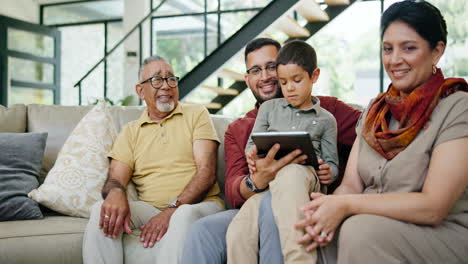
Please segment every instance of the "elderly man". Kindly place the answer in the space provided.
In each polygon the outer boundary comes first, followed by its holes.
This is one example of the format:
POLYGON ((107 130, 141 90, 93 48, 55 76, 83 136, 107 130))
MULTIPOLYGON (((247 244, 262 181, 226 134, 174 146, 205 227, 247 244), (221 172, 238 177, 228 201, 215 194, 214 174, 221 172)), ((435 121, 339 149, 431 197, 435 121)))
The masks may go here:
MULTIPOLYGON (((257 161, 257 172, 251 175, 249 173, 244 151, 249 136, 253 128, 260 104, 268 100, 282 96, 278 81, 275 62, 280 46, 279 42, 266 38, 260 38, 252 41, 245 47, 245 60, 247 73, 244 77, 247 85, 257 100, 255 108, 243 117, 230 124, 225 134, 226 182, 225 187, 227 201, 235 208, 239 208, 246 203, 260 203, 262 195, 268 187, 269 183, 275 179, 275 175, 289 164, 297 160, 298 156, 292 153, 279 160, 271 159, 267 157, 257 161)), ((195 223, 185 242, 182 263, 225 263, 227 258, 226 235, 229 225, 239 210, 228 210, 201 219, 195 223)), ((320 105, 334 115, 337 121, 338 131, 338 145, 340 157, 340 169, 345 167, 347 155, 354 141, 356 135, 354 129, 360 112, 333 97, 319 96, 320 105)), ((243 260, 258 259, 258 241, 238 247, 239 252, 231 252, 229 257, 231 263, 247 263, 243 260)), ((241 232, 232 232, 228 235, 235 241, 235 236, 246 236, 258 238, 258 226, 256 221, 251 223, 245 223, 241 232)), ((264 227, 259 239, 268 241, 269 234, 275 234, 276 225, 272 223, 263 223, 260 216, 258 224, 264 227)), ((266 254, 260 257, 263 263, 269 263, 270 257, 266 254)), ((258 215, 259 211, 250 213, 258 215)), ((275 243, 270 247, 276 247, 275 243)), ((260 253, 269 251, 265 250, 260 253)))
POLYGON ((178 263, 184 240, 191 224, 201 217, 221 211, 224 203, 218 196, 219 190, 215 175, 218 140, 213 124, 206 109, 198 105, 186 105, 178 102, 178 80, 168 62, 157 55, 145 59, 139 74, 140 82, 136 86, 136 91, 139 97, 146 102, 147 107, 139 119, 131 122, 123 128, 109 154, 110 166, 108 177, 102 191, 104 202, 94 205, 84 236, 83 247, 83 259, 85 263, 119 263, 135 261, 143 263, 178 263), (126 189, 130 179, 136 185, 139 201, 127 201, 126 189), (123 231, 129 234, 123 239, 123 231))

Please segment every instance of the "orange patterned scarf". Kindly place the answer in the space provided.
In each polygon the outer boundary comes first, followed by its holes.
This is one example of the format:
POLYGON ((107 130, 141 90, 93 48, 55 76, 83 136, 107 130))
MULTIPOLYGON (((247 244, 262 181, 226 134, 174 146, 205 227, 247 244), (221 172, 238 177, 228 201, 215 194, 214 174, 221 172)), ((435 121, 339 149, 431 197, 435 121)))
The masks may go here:
POLYGON ((401 97, 400 92, 391 85, 387 92, 379 94, 370 107, 363 126, 362 135, 368 144, 384 157, 389 160, 393 158, 408 146, 428 120, 433 110, 441 99, 459 90, 468 91, 467 83, 464 79, 458 78, 449 78, 445 79, 440 69, 437 69, 436 74, 432 75, 431 79, 419 87, 415 89, 406 97, 401 97), (392 116, 399 122, 399 127, 395 130, 389 130, 389 122, 392 116))

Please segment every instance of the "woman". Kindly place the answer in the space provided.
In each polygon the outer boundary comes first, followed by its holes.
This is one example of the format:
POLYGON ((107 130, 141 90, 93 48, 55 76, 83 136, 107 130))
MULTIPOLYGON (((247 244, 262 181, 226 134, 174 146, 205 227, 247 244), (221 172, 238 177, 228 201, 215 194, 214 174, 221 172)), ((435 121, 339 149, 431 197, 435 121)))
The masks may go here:
POLYGON ((338 256, 338 263, 466 263, 468 259, 468 99, 466 80, 453 78, 444 79, 442 72, 436 66, 445 49, 447 32, 445 21, 437 8, 426 2, 404 1, 392 5, 384 13, 381 20, 382 58, 385 69, 392 82, 387 91, 373 100, 363 115, 357 127, 357 138, 353 146, 342 183, 332 195, 311 194, 312 201, 304 206, 305 219, 295 226, 304 230, 304 236, 297 240, 311 250, 320 245, 328 263, 338 256))

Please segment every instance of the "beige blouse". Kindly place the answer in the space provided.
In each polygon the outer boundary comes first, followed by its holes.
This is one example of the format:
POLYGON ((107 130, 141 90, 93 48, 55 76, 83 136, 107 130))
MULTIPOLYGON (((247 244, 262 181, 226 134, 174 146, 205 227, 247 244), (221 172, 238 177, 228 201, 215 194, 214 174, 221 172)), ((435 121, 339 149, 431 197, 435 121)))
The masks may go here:
MULTIPOLYGON (((437 145, 452 140, 468 136, 468 93, 464 92, 456 92, 448 97, 440 100, 438 104, 432 113, 429 121, 405 150, 401 152, 391 160, 387 160, 376 151, 368 145, 366 141, 362 138, 361 131, 368 109, 362 115, 356 129, 357 134, 360 138, 360 147, 358 159, 358 172, 363 181, 365 186, 364 193, 414 192, 421 192, 428 170, 432 152, 437 145)), ((468 228, 468 187, 451 210, 446 220, 455 222, 468 228)), ((466 175, 468 178, 468 171, 466 175)))

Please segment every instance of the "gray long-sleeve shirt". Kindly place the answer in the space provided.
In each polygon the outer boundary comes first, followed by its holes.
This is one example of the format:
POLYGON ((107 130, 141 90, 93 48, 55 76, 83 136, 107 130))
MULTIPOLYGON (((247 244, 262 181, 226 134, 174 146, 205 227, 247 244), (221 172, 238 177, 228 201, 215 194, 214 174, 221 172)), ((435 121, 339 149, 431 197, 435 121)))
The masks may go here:
MULTIPOLYGON (((325 163, 329 164, 332 170, 332 180, 334 181, 338 175, 338 163, 339 161, 337 151, 337 127, 336 120, 332 114, 326 110, 320 107, 320 100, 313 96, 312 98, 313 106, 304 110, 298 109, 289 104, 284 98, 273 99, 265 102, 260 107, 252 132, 275 132, 298 131, 304 131, 309 132, 316 152, 317 157, 322 159, 325 163)), ((247 153, 254 144, 250 136, 246 146, 245 150, 247 153)))

